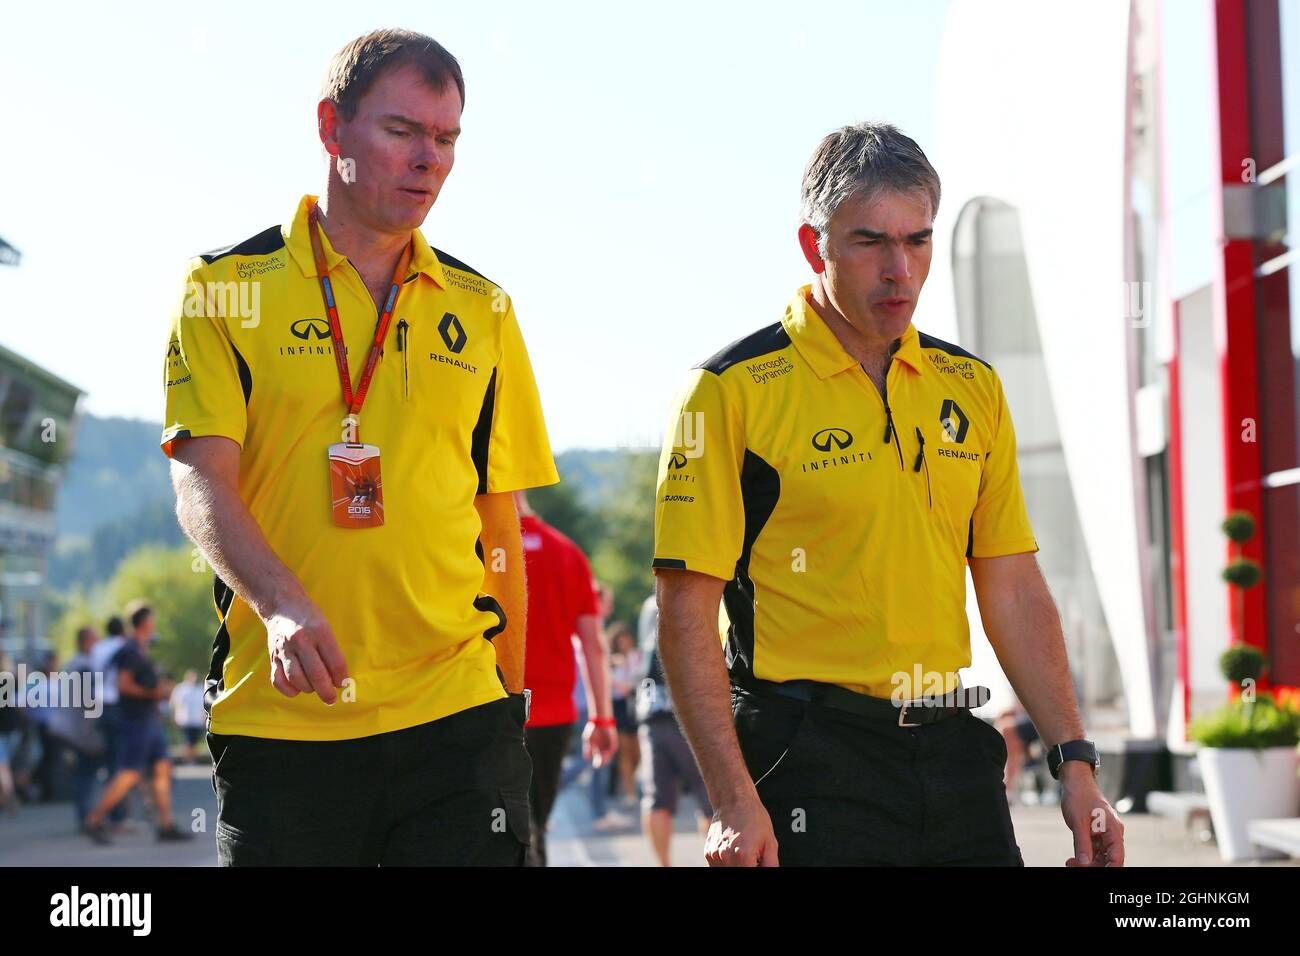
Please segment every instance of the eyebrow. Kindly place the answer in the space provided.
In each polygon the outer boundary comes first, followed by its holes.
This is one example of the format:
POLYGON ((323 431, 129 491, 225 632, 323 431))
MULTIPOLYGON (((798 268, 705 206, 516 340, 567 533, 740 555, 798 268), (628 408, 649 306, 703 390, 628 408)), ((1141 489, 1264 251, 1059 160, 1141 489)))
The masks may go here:
MULTIPOLYGON (((422 133, 426 134, 433 131, 432 128, 426 126, 417 120, 397 114, 386 114, 380 117, 380 123, 387 123, 394 122, 411 128, 422 133)), ((457 137, 461 132, 460 127, 456 127, 442 132, 446 135, 457 137)))
MULTIPOLYGON (((876 240, 881 240, 889 238, 888 234, 863 228, 860 228, 849 231, 850 238, 859 237, 876 240)), ((928 228, 908 234, 905 238, 914 241, 930 237, 933 233, 933 228, 928 228)))

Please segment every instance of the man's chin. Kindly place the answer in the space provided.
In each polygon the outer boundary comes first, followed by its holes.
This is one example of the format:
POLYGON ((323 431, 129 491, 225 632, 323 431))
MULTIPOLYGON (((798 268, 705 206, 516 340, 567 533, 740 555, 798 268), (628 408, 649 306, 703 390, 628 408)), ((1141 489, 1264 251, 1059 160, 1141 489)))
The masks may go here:
POLYGON ((408 232, 420 228, 423 224, 432 206, 432 202, 422 210, 407 209, 399 212, 395 211, 389 218, 392 232, 408 232))

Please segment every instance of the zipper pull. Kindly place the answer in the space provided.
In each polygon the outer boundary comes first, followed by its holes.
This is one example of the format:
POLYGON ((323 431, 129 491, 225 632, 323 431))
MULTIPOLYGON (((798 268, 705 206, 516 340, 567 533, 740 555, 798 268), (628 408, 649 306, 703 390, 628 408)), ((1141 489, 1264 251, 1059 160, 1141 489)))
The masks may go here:
POLYGON ((397 326, 396 347, 399 352, 404 351, 406 334, 409 326, 405 319, 399 319, 397 326))
POLYGON ((920 472, 924 458, 924 437, 918 426, 915 430, 919 442, 920 448, 918 455, 914 464, 914 472, 920 472))
POLYGON ((892 413, 887 403, 885 405, 887 417, 887 423, 883 439, 884 443, 889 443, 893 432, 893 428, 892 413))

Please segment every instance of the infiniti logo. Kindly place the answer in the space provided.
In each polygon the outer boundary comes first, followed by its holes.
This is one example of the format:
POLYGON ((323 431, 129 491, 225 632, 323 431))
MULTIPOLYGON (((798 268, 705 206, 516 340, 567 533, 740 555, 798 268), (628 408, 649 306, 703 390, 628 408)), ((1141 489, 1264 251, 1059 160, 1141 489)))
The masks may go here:
POLYGON ((318 341, 329 337, 329 325, 324 319, 312 318, 305 318, 295 321, 291 326, 291 334, 299 339, 306 340, 314 336, 318 341))
POLYGON ((842 428, 833 427, 819 430, 812 438, 812 446, 820 452, 828 452, 833 446, 839 450, 844 450, 852 445, 853 437, 850 432, 842 428))
POLYGON ((669 462, 669 468, 673 470, 677 470, 686 466, 688 460, 686 455, 680 452, 675 452, 671 454, 669 462))

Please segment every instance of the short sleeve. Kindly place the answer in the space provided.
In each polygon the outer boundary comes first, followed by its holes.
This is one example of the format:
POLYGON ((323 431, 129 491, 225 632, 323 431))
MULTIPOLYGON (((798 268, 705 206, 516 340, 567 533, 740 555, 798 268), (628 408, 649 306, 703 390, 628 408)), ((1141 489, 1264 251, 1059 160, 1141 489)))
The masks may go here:
POLYGON ((568 585, 574 618, 585 615, 599 616, 598 592, 585 553, 574 543, 571 547, 570 573, 568 585))
POLYGON ((248 368, 230 340, 224 318, 210 316, 205 306, 204 279, 201 267, 189 271, 179 302, 172 315, 164 369, 165 408, 161 448, 171 458, 174 441, 205 436, 224 436, 243 446, 247 421, 247 405, 251 390, 251 378, 248 368))
POLYGON ((1000 381, 995 378, 997 401, 996 430, 990 450, 986 453, 977 502, 972 515, 967 557, 994 557, 1038 550, 1026 509, 1018 473, 1015 433, 1009 409, 1000 381))
POLYGON ((674 412, 668 426, 659 464, 655 510, 655 544, 653 568, 697 571, 724 580, 733 579, 743 543, 744 519, 740 480, 744 454, 743 426, 719 376, 705 369, 696 369, 679 399, 674 402, 674 412))
POLYGON ((511 302, 507 299, 508 304, 503 323, 501 357, 491 374, 480 418, 473 435, 472 454, 479 477, 478 494, 506 492, 550 485, 559 481, 548 438, 537 388, 530 362, 511 302))

